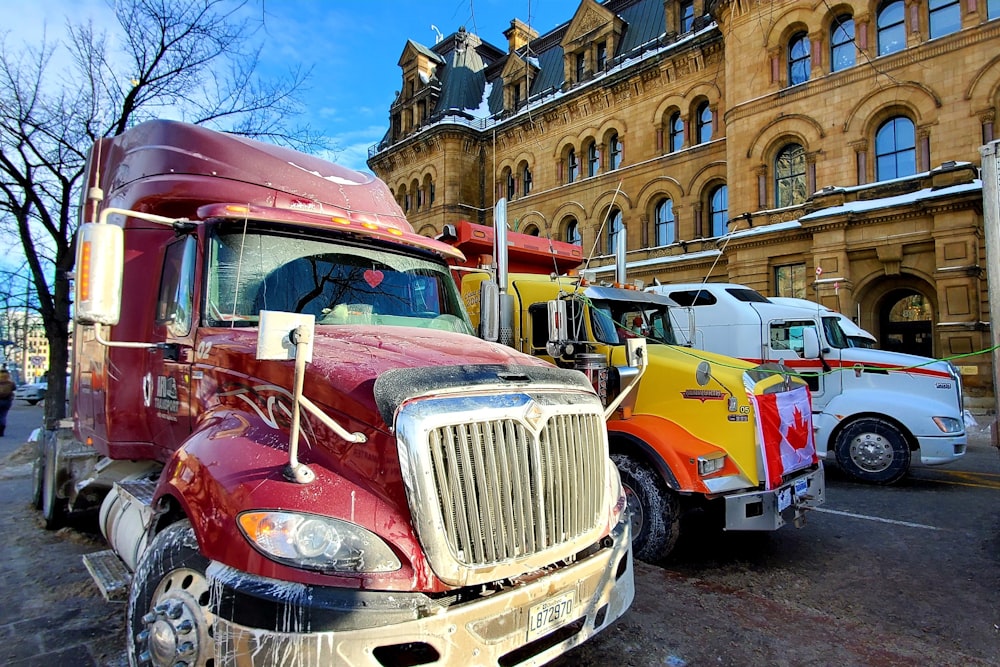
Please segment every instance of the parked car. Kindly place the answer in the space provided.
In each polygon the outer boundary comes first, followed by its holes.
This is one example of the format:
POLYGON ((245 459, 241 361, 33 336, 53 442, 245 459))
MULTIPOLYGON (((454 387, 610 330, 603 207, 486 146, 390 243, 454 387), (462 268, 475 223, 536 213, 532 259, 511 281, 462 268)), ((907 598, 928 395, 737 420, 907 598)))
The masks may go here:
POLYGON ((47 389, 47 380, 42 380, 38 382, 21 385, 15 389, 14 396, 15 399, 24 400, 31 405, 35 405, 44 399, 47 389))

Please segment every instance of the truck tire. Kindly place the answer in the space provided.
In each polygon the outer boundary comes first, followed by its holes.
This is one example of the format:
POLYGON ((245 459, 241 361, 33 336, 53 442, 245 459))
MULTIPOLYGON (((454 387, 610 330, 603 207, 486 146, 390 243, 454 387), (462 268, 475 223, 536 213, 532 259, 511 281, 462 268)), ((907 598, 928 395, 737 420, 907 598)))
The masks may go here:
POLYGON ((200 554, 193 529, 186 519, 169 526, 157 535, 139 560, 130 590, 126 620, 126 642, 130 667, 173 667, 181 663, 192 667, 211 667, 216 664, 216 653, 213 635, 214 617, 210 610, 210 587, 206 574, 208 560, 200 554))
POLYGON ((883 419, 871 417, 854 421, 841 431, 837 438, 835 450, 836 459, 840 467, 848 476, 857 481, 887 485, 895 482, 905 475, 909 468, 911 456, 909 445, 903 433, 893 424, 883 419))
POLYGON ((633 557, 648 563, 657 563, 666 558, 672 550, 678 537, 680 521, 679 500, 676 494, 668 488, 658 473, 645 463, 623 454, 613 454, 612 459, 618 468, 627 499, 632 524, 633 546, 633 557))
POLYGON ((41 463, 41 512, 45 529, 50 530, 55 530, 61 527, 65 521, 68 503, 66 499, 58 497, 57 493, 60 468, 60 458, 57 438, 45 436, 42 444, 43 456, 41 463))
POLYGON ((35 450, 32 468, 32 504, 35 509, 42 510, 43 479, 45 467, 45 456, 44 439, 38 439, 35 444, 35 450))

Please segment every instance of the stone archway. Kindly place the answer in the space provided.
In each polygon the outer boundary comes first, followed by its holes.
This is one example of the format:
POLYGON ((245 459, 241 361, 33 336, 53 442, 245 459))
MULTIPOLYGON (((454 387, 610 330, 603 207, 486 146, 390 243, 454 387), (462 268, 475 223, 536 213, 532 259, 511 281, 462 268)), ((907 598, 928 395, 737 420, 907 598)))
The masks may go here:
POLYGON ((899 274, 878 278, 867 284, 856 294, 860 326, 877 337, 877 347, 886 350, 933 357, 938 346, 934 338, 936 334, 934 323, 937 319, 938 307, 933 286, 921 277, 910 274, 899 274))
POLYGON ((879 316, 880 342, 882 349, 928 357, 934 357, 933 325, 935 308, 929 299, 916 289, 898 288, 886 293, 880 300, 878 310, 879 316))

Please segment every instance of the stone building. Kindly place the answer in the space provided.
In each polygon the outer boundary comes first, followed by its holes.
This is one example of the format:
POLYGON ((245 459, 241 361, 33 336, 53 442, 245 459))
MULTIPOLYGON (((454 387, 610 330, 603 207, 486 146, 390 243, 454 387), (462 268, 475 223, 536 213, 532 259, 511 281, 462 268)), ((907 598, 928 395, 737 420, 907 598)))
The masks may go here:
POLYGON ((799 0, 582 0, 566 22, 543 35, 517 19, 512 20, 502 49, 461 28, 430 48, 408 40, 399 59, 403 83, 390 110, 390 130, 370 151, 368 166, 389 184, 417 231, 432 236, 460 218, 492 224, 491 208, 501 196, 508 199, 508 220, 517 230, 580 243, 596 275, 611 280, 613 244, 625 239, 629 280, 672 282, 707 280, 748 284, 765 294, 810 298, 847 314, 877 337, 882 348, 950 359, 962 370, 970 407, 992 406, 990 343, 979 146, 993 140, 1000 95, 1000 0, 883 0, 812 3, 799 0))

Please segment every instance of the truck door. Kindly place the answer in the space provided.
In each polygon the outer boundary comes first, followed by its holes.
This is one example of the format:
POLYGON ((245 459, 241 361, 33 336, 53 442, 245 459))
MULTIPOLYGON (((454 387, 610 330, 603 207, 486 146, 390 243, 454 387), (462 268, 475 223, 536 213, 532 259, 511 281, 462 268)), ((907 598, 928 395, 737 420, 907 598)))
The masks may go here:
POLYGON ((190 380, 195 326, 195 278, 197 259, 196 237, 189 235, 171 243, 165 250, 151 340, 159 346, 149 351, 147 368, 142 383, 148 429, 154 444, 162 450, 161 455, 166 456, 184 442, 191 430, 190 380))
POLYGON ((826 345, 825 340, 815 321, 810 319, 802 320, 770 320, 766 327, 768 338, 766 349, 769 361, 780 361, 800 374, 813 392, 814 401, 822 404, 827 393, 834 389, 840 365, 839 350, 833 349, 826 345), (805 359, 804 330, 811 329, 820 343, 820 359, 805 359))

